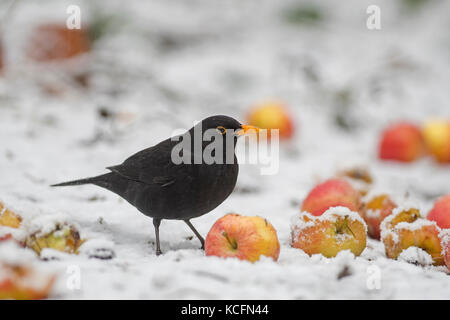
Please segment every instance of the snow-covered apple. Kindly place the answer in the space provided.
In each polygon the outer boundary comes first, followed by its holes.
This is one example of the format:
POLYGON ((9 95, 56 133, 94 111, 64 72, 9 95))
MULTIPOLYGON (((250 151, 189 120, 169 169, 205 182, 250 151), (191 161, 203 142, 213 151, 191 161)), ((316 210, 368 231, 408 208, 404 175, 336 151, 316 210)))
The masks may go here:
POLYGON ((421 217, 420 210, 413 208, 396 208, 391 215, 385 218, 381 224, 381 238, 385 247, 386 256, 393 259, 397 259, 402 252, 412 246, 422 249, 430 255, 435 265, 442 265, 444 261, 442 253, 441 240, 439 235, 441 230, 434 221, 430 221, 421 217))
POLYGON ((266 256, 271 258, 276 261, 278 258, 280 250, 280 245, 275 228, 265 219, 257 216, 242 216, 238 214, 228 214, 215 222, 208 234, 205 241, 205 252, 207 256, 234 257, 253 262, 259 260, 261 256, 266 256))
POLYGON ((54 230, 48 233, 42 234, 38 233, 34 233, 26 238, 25 243, 26 246, 32 249, 39 255, 44 248, 49 248, 64 252, 77 254, 79 247, 83 244, 85 240, 81 239, 79 233, 75 227, 71 225, 63 224, 57 224, 54 230))
POLYGON ((444 229, 449 228, 450 228, 450 195, 447 195, 440 198, 435 202, 434 206, 430 212, 428 213, 427 218, 432 221, 435 221, 439 227, 444 229))
POLYGON ((376 196, 372 198, 365 204, 361 213, 368 227, 368 233, 370 237, 376 239, 380 240, 380 225, 383 220, 392 213, 393 209, 397 207, 396 205, 387 194, 382 194, 376 196))
POLYGON ((320 254, 326 257, 335 257, 340 251, 349 250, 356 256, 360 255, 366 247, 367 233, 367 226, 359 214, 345 207, 332 207, 320 216, 314 216, 306 212, 301 213, 292 219, 291 228, 291 243, 294 248, 302 249, 307 255, 320 254))
POLYGON ((274 101, 270 101, 261 103, 254 106, 254 107, 250 112, 247 118, 249 124, 257 127, 263 129, 267 129, 267 137, 270 137, 270 129, 278 129, 280 139, 288 139, 292 137, 294 132, 294 124, 292 118, 288 112, 284 104, 280 102, 274 101))
POLYGON ((411 162, 416 160, 424 154, 425 148, 423 139, 420 128, 413 124, 405 122, 401 122, 392 125, 385 130, 382 134, 381 141, 379 147, 379 158, 383 160, 390 160, 404 162, 411 162))
POLYGON ((19 228, 21 224, 22 219, 20 216, 9 209, 2 203, 0 201, 0 226, 4 226, 14 228, 19 228))
POLYGON ((422 130, 423 135, 426 146, 428 151, 438 162, 445 163, 450 163, 450 120, 433 120, 425 123, 422 130))
POLYGON ((361 204, 360 203, 360 193, 352 187, 350 183, 343 179, 330 179, 313 188, 302 203, 301 211, 305 211, 317 216, 323 213, 331 207, 343 206, 348 208, 352 211, 360 211, 361 204))

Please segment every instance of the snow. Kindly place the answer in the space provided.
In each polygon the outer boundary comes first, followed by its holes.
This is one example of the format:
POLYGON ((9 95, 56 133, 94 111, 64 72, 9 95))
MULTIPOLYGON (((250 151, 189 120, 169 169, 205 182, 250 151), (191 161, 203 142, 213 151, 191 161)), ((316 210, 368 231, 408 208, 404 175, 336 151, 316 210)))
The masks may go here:
MULTIPOLYGON (((21 2, 9 17, 4 33, 7 66, 0 81, 0 200, 24 218, 24 228, 13 233, 50 230, 56 223, 69 223, 76 226, 85 242, 77 256, 43 249, 41 260, 30 249, 13 248, 9 242, 0 244, 0 261, 25 258, 23 262, 58 275, 50 299, 126 298, 146 299, 448 299, 450 295, 450 278, 446 267, 424 266, 386 258, 382 242, 369 239, 365 250, 359 258, 345 251, 331 260, 318 255, 310 256, 290 246, 290 217, 298 213, 301 202, 311 188, 340 171, 357 166, 368 167, 375 181, 370 189, 389 194, 398 205, 418 207, 423 214, 430 210, 435 199, 450 192, 450 169, 427 158, 408 165, 376 160, 379 133, 389 123, 405 119, 420 123, 428 118, 449 117, 450 49, 450 1, 431 2, 415 13, 402 9, 401 1, 379 0, 382 11, 382 30, 368 31, 365 24, 368 1, 350 0, 338 6, 329 1, 314 1, 324 18, 316 24, 290 24, 283 20, 283 12, 304 2, 292 1, 230 0, 220 3, 208 1, 122 1, 37 0, 21 2), (262 176, 257 165, 241 164, 237 189, 223 204, 205 216, 191 221, 204 237, 215 221, 229 212, 265 217, 277 230, 281 246, 278 262, 264 258, 256 263, 205 256, 197 239, 183 222, 163 220, 160 229, 163 255, 155 257, 155 236, 152 221, 116 195, 95 186, 49 188, 50 184, 106 172, 104 167, 120 163, 131 154, 167 138, 177 129, 188 129, 197 121, 214 114, 228 114, 243 122, 249 107, 259 101, 279 99, 286 103, 297 125, 294 139, 280 145, 280 170, 276 175, 262 176), (93 57, 86 57, 92 68, 91 88, 83 89, 55 71, 56 67, 36 67, 24 57, 22 49, 32 25, 45 19, 64 20, 67 4, 81 4, 83 20, 93 18, 93 9, 116 18, 113 30, 95 43, 93 57), (43 83, 50 83, 66 90, 59 96, 49 96, 43 89, 43 83), (104 107, 118 117, 103 120, 98 114, 99 107, 104 107), (69 287, 67 281, 79 270, 81 287, 69 287)), ((239 159, 243 159, 243 145, 238 145, 239 159)), ((404 255, 413 257, 412 249, 404 255)))
POLYGON ((416 263, 422 265, 431 265, 433 264, 433 260, 430 254, 429 254, 424 250, 420 248, 416 247, 409 247, 401 252, 398 258, 400 260, 407 261, 405 262, 412 263, 416 263))

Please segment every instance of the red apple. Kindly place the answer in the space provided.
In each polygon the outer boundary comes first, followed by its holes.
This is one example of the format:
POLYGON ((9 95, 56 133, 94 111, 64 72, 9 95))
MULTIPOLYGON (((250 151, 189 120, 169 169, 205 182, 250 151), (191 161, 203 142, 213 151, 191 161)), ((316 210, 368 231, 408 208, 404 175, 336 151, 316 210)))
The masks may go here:
POLYGON ((395 203, 391 200, 389 196, 384 194, 373 197, 373 198, 365 204, 361 214, 365 221, 368 227, 368 232, 369 236, 375 239, 380 240, 380 225, 383 220, 392 213, 393 209, 397 207, 395 203))
POLYGON ((284 104, 279 102, 270 101, 268 102, 262 103, 255 106, 251 111, 248 116, 248 123, 261 129, 267 129, 267 137, 270 138, 270 129, 278 129, 280 139, 288 139, 292 137, 294 132, 294 124, 292 118, 289 114, 284 104))
POLYGON ((435 202, 434 206, 430 212, 428 213, 427 218, 432 221, 435 221, 439 227, 443 229, 450 228, 450 195, 447 195, 440 198, 435 202))
POLYGON ((394 212, 382 221, 381 228, 381 238, 385 247, 386 255, 388 258, 397 259, 403 251, 411 247, 417 247, 427 252, 432 258, 435 265, 440 265, 444 264, 444 259, 442 253, 441 240, 439 235, 441 230, 435 223, 421 217, 419 210, 414 208, 407 209, 398 208, 393 211, 394 212))
POLYGON ((330 179, 318 185, 312 189, 305 199, 302 204, 301 210, 308 212, 316 216, 320 215, 331 207, 343 206, 348 208, 352 211, 358 212, 360 209, 360 194, 348 182, 343 179, 330 179))
POLYGON ((379 158, 383 160, 391 160, 405 162, 411 162, 416 160, 424 154, 425 147, 420 129, 416 125, 404 122, 389 126, 384 132, 383 131, 379 149, 379 158))
POLYGON ((291 227, 292 233, 291 242, 293 247, 301 249, 309 255, 317 254, 321 254, 326 257, 334 257, 339 252, 343 250, 349 250, 356 256, 360 255, 366 247, 366 240, 367 226, 358 213, 350 211, 347 207, 332 207, 320 216, 313 216, 306 212, 301 213, 299 217, 293 219, 291 227))
POLYGON ((266 256, 271 258, 276 261, 279 255, 280 247, 276 231, 272 225, 265 219, 257 216, 251 217, 243 216, 236 214, 228 214, 216 221, 206 237, 205 244, 205 252, 207 256, 234 257, 253 262, 259 260, 261 256, 266 256))
POLYGON ((444 163, 450 163, 450 120, 434 120, 432 121, 428 121, 423 127, 422 131, 427 149, 432 156, 439 162, 444 163))

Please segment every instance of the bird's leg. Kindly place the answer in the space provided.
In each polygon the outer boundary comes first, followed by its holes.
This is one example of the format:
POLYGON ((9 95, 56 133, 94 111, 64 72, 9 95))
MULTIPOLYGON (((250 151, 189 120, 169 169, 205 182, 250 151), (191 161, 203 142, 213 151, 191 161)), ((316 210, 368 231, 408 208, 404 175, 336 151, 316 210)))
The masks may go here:
POLYGON ((156 254, 157 256, 161 254, 162 253, 160 247, 159 232, 159 228, 161 221, 161 219, 159 219, 153 218, 153 222, 155 230, 156 238, 156 254))
POLYGON ((204 240, 203 238, 194 227, 189 220, 184 220, 186 224, 187 224, 197 237, 200 241, 202 246, 201 247, 202 250, 204 250, 204 240))

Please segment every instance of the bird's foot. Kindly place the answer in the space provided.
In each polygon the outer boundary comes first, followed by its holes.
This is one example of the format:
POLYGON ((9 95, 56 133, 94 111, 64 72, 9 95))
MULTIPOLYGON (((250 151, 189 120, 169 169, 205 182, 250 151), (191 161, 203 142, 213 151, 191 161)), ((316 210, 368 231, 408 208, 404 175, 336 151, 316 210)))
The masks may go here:
POLYGON ((162 251, 159 249, 157 249, 156 252, 156 256, 158 256, 162 254, 162 251))
POLYGON ((203 241, 202 243, 201 250, 205 251, 203 250, 205 250, 205 246, 203 241))

